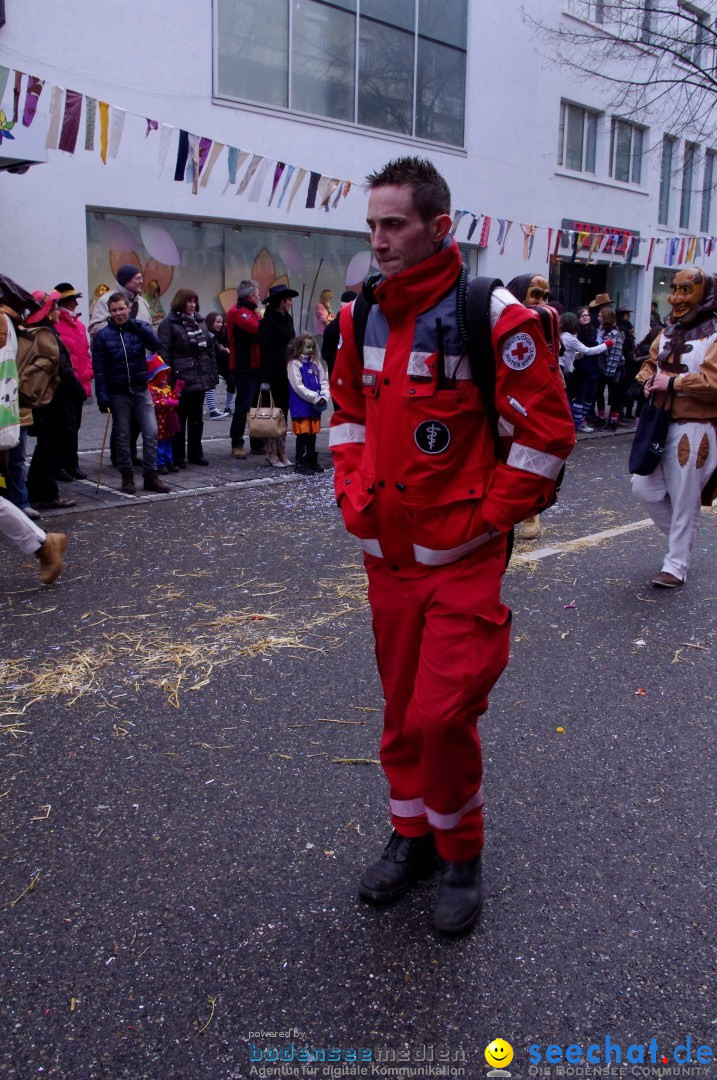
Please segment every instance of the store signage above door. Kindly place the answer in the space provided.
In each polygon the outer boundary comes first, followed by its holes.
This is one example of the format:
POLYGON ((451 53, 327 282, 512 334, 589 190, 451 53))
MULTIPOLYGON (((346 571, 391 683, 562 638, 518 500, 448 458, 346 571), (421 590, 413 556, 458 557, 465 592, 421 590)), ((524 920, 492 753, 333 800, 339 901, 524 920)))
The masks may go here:
POLYGON ((576 252, 583 252, 588 251, 594 254, 613 255, 625 255, 628 238, 633 238, 633 245, 641 237, 638 231, 600 224, 590 223, 568 219, 562 219, 562 235, 560 245, 561 249, 572 252, 574 248, 575 236, 581 237, 576 252))

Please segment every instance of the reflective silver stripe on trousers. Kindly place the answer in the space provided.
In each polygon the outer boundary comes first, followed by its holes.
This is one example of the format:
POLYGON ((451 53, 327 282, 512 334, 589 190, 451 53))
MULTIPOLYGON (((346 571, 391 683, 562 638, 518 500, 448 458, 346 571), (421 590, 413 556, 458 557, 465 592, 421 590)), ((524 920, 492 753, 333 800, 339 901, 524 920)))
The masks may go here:
POLYGON ((329 434, 329 447, 350 443, 360 444, 365 443, 365 439, 366 429, 365 425, 348 423, 342 423, 331 427, 329 434))
POLYGON ((441 830, 449 830, 455 828, 469 812, 484 805, 483 785, 478 790, 461 809, 452 814, 441 814, 427 806, 421 798, 406 800, 390 799, 390 810, 395 817, 415 817, 425 814, 430 824, 434 827, 441 830))
POLYGON ((383 371, 386 349, 383 347, 364 345, 363 352, 364 368, 374 371, 383 371))
POLYGON ((379 558, 383 558, 383 553, 378 539, 364 539, 357 537, 353 534, 349 533, 357 542, 365 553, 379 558))
POLYGON ((495 536, 500 534, 496 531, 491 530, 459 546, 449 549, 432 549, 414 544, 413 548, 415 560, 422 564, 432 566, 440 566, 452 563, 491 540, 495 536))
POLYGON ((512 437, 515 432, 515 426, 499 415, 498 424, 498 432, 499 436, 512 437))
POLYGON ((563 459, 551 454, 537 450, 519 443, 513 443, 506 464, 552 480, 557 479, 564 464, 563 459))

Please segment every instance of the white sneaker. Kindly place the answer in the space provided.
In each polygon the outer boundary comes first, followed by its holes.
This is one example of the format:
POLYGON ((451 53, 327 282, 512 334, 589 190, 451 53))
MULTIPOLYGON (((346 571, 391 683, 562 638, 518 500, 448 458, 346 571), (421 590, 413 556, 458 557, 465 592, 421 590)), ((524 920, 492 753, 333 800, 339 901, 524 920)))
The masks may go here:
POLYGON ((583 423, 575 430, 579 433, 593 433, 594 429, 585 423, 583 423))

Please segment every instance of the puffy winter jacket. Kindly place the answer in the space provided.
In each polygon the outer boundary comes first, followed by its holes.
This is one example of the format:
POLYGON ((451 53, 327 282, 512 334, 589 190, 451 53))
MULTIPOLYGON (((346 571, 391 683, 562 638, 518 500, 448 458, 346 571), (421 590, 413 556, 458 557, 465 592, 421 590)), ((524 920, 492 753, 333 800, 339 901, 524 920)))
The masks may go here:
POLYGON ((159 351, 159 340, 150 326, 145 323, 130 320, 120 326, 111 322, 97 333, 92 343, 92 358, 96 393, 98 404, 108 404, 111 394, 137 394, 147 389, 148 378, 147 363, 147 350, 153 353, 159 351))
POLYGON ((60 308, 56 331, 62 339, 69 353, 74 371, 82 386, 87 396, 92 393, 91 383, 93 372, 87 330, 80 318, 64 308, 60 308))
POLYGON ((201 324, 196 324, 200 335, 193 341, 190 337, 181 315, 173 311, 159 324, 158 333, 160 343, 159 350, 162 357, 172 370, 172 382, 182 378, 187 392, 204 391, 214 388, 219 382, 212 335, 204 330, 201 324))

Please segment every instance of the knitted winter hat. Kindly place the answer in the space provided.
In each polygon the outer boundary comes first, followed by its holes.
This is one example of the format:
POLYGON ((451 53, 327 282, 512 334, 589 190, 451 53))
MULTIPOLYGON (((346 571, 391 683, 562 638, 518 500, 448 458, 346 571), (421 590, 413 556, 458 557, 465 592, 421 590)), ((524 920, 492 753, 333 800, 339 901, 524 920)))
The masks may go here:
POLYGON ((141 273, 141 269, 133 264, 124 264, 119 267, 116 275, 116 279, 119 285, 123 287, 138 274, 141 273))

